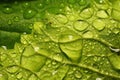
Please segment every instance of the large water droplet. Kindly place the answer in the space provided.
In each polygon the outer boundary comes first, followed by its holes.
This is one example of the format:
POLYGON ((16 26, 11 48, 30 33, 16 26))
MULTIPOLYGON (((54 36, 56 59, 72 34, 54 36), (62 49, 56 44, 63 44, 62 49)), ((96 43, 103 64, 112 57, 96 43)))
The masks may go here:
POLYGON ((79 31, 83 31, 84 30, 88 27, 88 23, 84 21, 76 21, 74 24, 74 28, 79 31))
POLYGON ((34 17, 37 13, 38 12, 34 9, 26 9, 23 14, 23 17, 26 19, 30 19, 34 17))
POLYGON ((105 23, 105 22, 100 19, 98 19, 94 21, 93 24, 94 28, 98 30, 103 30, 104 29, 106 24, 105 23))
POLYGON ((81 78, 82 76, 81 72, 79 71, 75 71, 75 73, 74 74, 76 78, 81 78))
POLYGON ((6 6, 8 7, 4 7, 3 12, 7 14, 9 14, 13 12, 13 8, 6 6))
POLYGON ((80 14, 80 15, 82 18, 87 19, 91 17, 92 17, 93 13, 94 12, 92 8, 87 8, 83 10, 80 14))

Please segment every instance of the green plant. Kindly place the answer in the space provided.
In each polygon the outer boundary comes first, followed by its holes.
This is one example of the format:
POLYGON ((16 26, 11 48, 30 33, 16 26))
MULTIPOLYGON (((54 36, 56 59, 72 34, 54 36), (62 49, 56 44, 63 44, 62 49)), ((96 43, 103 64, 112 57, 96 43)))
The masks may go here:
POLYGON ((119 80, 120 78, 120 25, 119 20, 120 22, 119 12, 120 0, 49 0, 17 1, 11 0, 13 1, 4 1, 0 3, 0 47, 0 80, 119 80))

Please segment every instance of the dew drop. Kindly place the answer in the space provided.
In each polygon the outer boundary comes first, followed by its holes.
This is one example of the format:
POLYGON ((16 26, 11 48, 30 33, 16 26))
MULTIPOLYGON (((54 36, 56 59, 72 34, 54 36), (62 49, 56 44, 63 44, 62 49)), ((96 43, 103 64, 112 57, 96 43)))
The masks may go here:
POLYGON ((79 0, 79 4, 82 6, 86 4, 88 2, 85 0, 79 0))
POLYGON ((96 3, 100 4, 104 3, 104 0, 95 0, 96 3))
POLYGON ((96 80, 103 80, 100 78, 96 78, 96 80))
POLYGON ((10 14, 13 12, 13 8, 6 6, 8 7, 4 7, 3 12, 3 13, 10 14))
POLYGON ((101 10, 97 12, 97 17, 102 18, 108 18, 108 17, 107 13, 103 10, 101 10))
POLYGON ((77 0, 68 0, 68 3, 74 4, 76 1, 77 0))
POLYGON ((13 67, 8 67, 7 70, 8 72, 13 73, 17 72, 19 68, 15 66, 11 66, 13 67))
POLYGON ((74 74, 76 78, 81 78, 82 76, 81 72, 77 71, 76 70, 74 74))
POLYGON ((8 21, 9 26, 10 25, 12 24, 12 20, 10 18, 8 21))
POLYGON ((105 22, 100 19, 96 19, 93 23, 94 28, 100 31, 104 29, 105 27, 105 22))
POLYGON ((37 13, 38 12, 34 9, 26 9, 23 14, 23 17, 26 19, 30 19, 34 17, 37 13))
POLYGON ((93 33, 90 31, 86 32, 83 34, 84 39, 85 38, 93 38, 93 33))
POLYGON ((116 20, 120 21, 120 13, 119 15, 120 11, 116 10, 113 9, 111 13, 112 18, 116 20))
POLYGON ((54 59, 61 62, 63 59, 63 57, 59 54, 57 54, 53 56, 53 60, 54 59))
POLYGON ((80 14, 80 15, 82 18, 87 19, 91 17, 92 17, 93 13, 93 9, 91 8, 87 8, 83 10, 80 14))
POLYGON ((59 14, 60 15, 56 15, 56 17, 57 21, 63 24, 67 23, 68 21, 67 17, 65 15, 59 14))
POLYGON ((84 21, 76 21, 74 24, 74 28, 79 31, 83 31, 84 30, 88 27, 88 23, 84 21))
POLYGON ((20 21, 19 20, 19 17, 17 16, 16 16, 12 19, 16 22, 20 21))
POLYGON ((18 73, 16 77, 19 79, 20 79, 24 76, 23 75, 20 71, 20 73, 18 73))

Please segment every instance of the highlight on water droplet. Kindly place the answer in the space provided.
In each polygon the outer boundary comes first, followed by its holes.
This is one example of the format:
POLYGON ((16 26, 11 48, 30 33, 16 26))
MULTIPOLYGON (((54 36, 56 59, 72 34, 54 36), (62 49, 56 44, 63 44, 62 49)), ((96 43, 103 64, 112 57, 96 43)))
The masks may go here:
POLYGON ((93 23, 94 28, 100 31, 104 29, 106 25, 104 21, 100 19, 96 19, 93 23))
POLYGON ((17 16, 13 17, 13 20, 16 22, 20 21, 19 20, 19 18, 20 17, 17 16))
POLYGON ((75 21, 73 25, 76 30, 81 31, 85 30, 88 26, 88 23, 84 21, 76 21, 76 23, 75 21))
POLYGON ((23 13, 23 17, 26 19, 30 19, 34 17, 37 13, 38 12, 34 9, 26 9, 23 13))

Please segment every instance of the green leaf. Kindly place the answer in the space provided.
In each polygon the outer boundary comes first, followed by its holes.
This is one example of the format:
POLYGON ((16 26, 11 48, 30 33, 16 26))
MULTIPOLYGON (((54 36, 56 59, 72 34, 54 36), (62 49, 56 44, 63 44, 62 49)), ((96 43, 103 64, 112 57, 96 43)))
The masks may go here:
MULTIPOLYGON (((7 26, 0 26, 0 45, 3 45, 0 48, 0 80, 120 80, 120 41, 120 27, 119 20, 115 17, 118 13, 113 16, 112 7, 115 9, 116 6, 110 6, 118 3, 110 0, 110 2, 107 0, 90 0, 89 2, 81 0, 80 1, 76 0, 71 0, 67 1, 63 0, 49 0, 43 1, 37 1, 31 1, 23 2, 25 1, 20 2, 12 3, 13 4, 6 7, 4 7, 5 3, 0 8, 5 8, 2 13, 0 12, 1 15, 5 15, 10 18, 15 16, 13 15, 19 15, 19 20, 17 16, 14 21, 19 21, 15 25, 11 23, 11 19, 8 24, 13 26, 18 25, 15 27, 8 27, 3 20, 3 25, 7 26), (9 49, 5 46, 12 46, 12 49, 9 49), (15 7, 15 4, 19 4, 19 7, 15 7), (29 32, 29 28, 32 29, 30 34, 29 32), (21 8, 23 12, 19 13, 21 8), (27 23, 26 27, 22 26, 27 23), (14 9, 18 10, 18 13, 16 10, 14 13, 14 9), (31 27, 29 23, 32 23, 31 27), (100 14, 105 13, 102 15, 100 14)), ((2 16, 0 19, 4 19, 2 16)))

